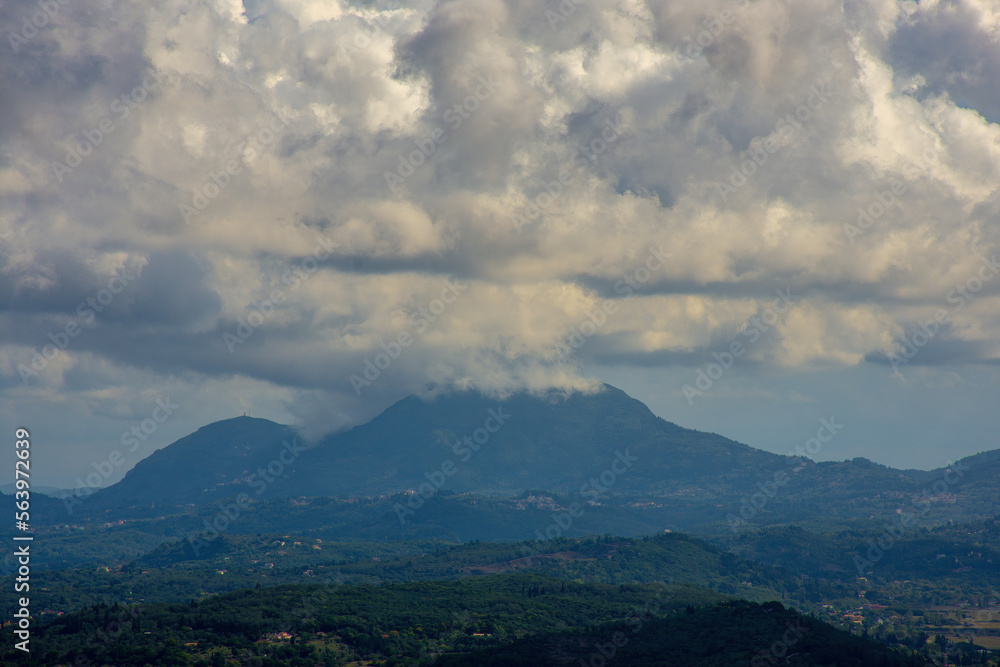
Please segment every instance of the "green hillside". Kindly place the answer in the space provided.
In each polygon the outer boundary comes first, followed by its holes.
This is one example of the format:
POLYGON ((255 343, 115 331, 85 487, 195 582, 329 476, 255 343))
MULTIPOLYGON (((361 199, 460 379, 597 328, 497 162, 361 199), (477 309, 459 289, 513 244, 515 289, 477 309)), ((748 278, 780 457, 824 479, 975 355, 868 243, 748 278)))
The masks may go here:
POLYGON ((444 655, 435 663, 444 667, 551 667, 568 664, 590 665, 611 663, 625 667, 729 667, 734 664, 761 667, 772 664, 833 667, 922 667, 927 661, 907 651, 895 651, 875 642, 854 636, 774 603, 756 604, 739 600, 699 609, 689 608, 684 612, 663 618, 633 619, 623 622, 613 622, 584 632, 574 631, 536 635, 516 640, 504 646, 480 649, 464 655, 444 655))
MULTIPOLYGON (((346 665, 358 660, 380 660, 380 664, 416 665, 441 652, 469 650, 476 646, 497 645, 534 633, 586 627, 639 614, 650 600, 659 600, 662 612, 721 601, 719 594, 693 587, 653 584, 622 586, 572 583, 532 574, 515 574, 446 582, 424 582, 375 586, 284 586, 239 591, 188 603, 123 606, 102 604, 61 617, 37 631, 32 641, 33 665, 75 664, 81 654, 93 664, 136 665, 152 664, 175 665, 346 665), (279 632, 290 633, 294 642, 274 636, 279 632)), ((10 628, 5 628, 1 660, 17 660, 10 628)))
MULTIPOLYGON (((283 586, 238 591, 201 600, 174 604, 98 605, 59 618, 35 632, 32 642, 33 665, 90 664, 139 665, 259 665, 268 667, 367 664, 396 665, 557 665, 612 651, 618 665, 697 665, 752 664, 757 657, 789 658, 785 665, 904 666, 923 664, 910 655, 843 632, 774 603, 723 602, 721 595, 696 587, 665 584, 580 584, 534 574, 517 573, 454 581, 419 582, 381 586, 283 586)), ((10 637, 6 637, 0 660, 18 660, 10 637)))

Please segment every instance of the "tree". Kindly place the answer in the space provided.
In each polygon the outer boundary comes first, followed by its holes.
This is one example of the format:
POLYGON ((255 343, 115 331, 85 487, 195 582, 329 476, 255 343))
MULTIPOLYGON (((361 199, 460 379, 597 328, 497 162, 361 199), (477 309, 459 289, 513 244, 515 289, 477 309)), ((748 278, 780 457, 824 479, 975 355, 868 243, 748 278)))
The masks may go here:
MULTIPOLYGON (((940 647, 941 651, 942 659, 947 655, 947 650, 948 640, 946 636, 942 634, 938 634, 935 638, 934 642, 940 647)), ((943 662, 947 663, 946 658, 943 662)))

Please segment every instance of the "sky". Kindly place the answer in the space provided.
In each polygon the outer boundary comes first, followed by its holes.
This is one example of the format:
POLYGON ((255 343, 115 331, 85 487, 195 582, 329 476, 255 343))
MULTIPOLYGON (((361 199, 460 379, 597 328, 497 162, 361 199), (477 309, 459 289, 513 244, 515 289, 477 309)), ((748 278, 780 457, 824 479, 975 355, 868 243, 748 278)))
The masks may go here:
POLYGON ((148 3, 0 2, 0 432, 32 431, 35 484, 72 486, 96 470, 111 484, 143 457, 206 424, 245 413, 299 426, 311 439, 365 422, 405 395, 431 385, 473 388, 494 395, 559 387, 587 391, 602 380, 623 389, 667 420, 782 454, 816 434, 823 418, 844 425, 815 459, 867 458, 893 467, 926 469, 996 447, 1000 382, 1000 233, 1000 10, 992 0, 710 0, 450 1, 176 0, 148 3))

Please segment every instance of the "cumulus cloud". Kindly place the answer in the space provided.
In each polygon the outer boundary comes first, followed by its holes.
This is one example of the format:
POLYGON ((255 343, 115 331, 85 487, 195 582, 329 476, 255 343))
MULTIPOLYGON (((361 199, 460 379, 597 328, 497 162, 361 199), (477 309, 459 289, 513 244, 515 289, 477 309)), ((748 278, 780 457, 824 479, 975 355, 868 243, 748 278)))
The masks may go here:
POLYGON ((357 3, 302 0, 173 0, 139 8, 76 0, 31 30, 37 6, 7 3, 0 10, 6 52, 0 65, 0 140, 0 326, 4 333, 0 374, 7 401, 104 389, 106 400, 126 393, 137 372, 184 383, 266 387, 316 433, 357 422, 394 398, 432 383, 458 383, 495 391, 588 386, 589 362, 693 367, 730 340, 784 288, 799 300, 750 353, 754 364, 786 370, 885 364, 919 323, 946 309, 936 351, 921 352, 919 363, 995 364, 999 281, 983 281, 960 308, 947 298, 998 251, 1000 163, 998 13, 987 1, 771 0, 689 2, 464 0, 357 3), (136 277, 49 359, 44 346, 122 271, 136 277), (607 300, 618 306, 568 358, 557 350, 607 300), (633 288, 621 282, 642 267, 651 247, 671 257, 633 288))

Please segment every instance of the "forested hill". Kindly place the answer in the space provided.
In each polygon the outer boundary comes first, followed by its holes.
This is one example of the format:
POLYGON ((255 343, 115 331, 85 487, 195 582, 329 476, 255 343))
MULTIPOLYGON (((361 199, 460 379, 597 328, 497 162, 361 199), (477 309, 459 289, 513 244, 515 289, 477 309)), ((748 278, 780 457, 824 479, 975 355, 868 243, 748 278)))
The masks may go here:
MULTIPOLYGON (((60 618, 36 631, 31 643, 33 665, 87 664, 140 665, 195 665, 261 664, 273 667, 330 666, 358 664, 413 665, 555 665, 586 658, 616 648, 615 665, 747 665, 758 656, 781 658, 782 664, 909 667, 920 664, 904 653, 840 631, 774 603, 725 602, 719 594, 703 589, 659 583, 619 585, 581 584, 531 574, 509 574, 460 581, 407 583, 384 586, 283 586, 239 591, 187 603, 125 606, 101 604, 60 618)), ((0 659, 14 663, 17 658, 8 626, 0 659)))

